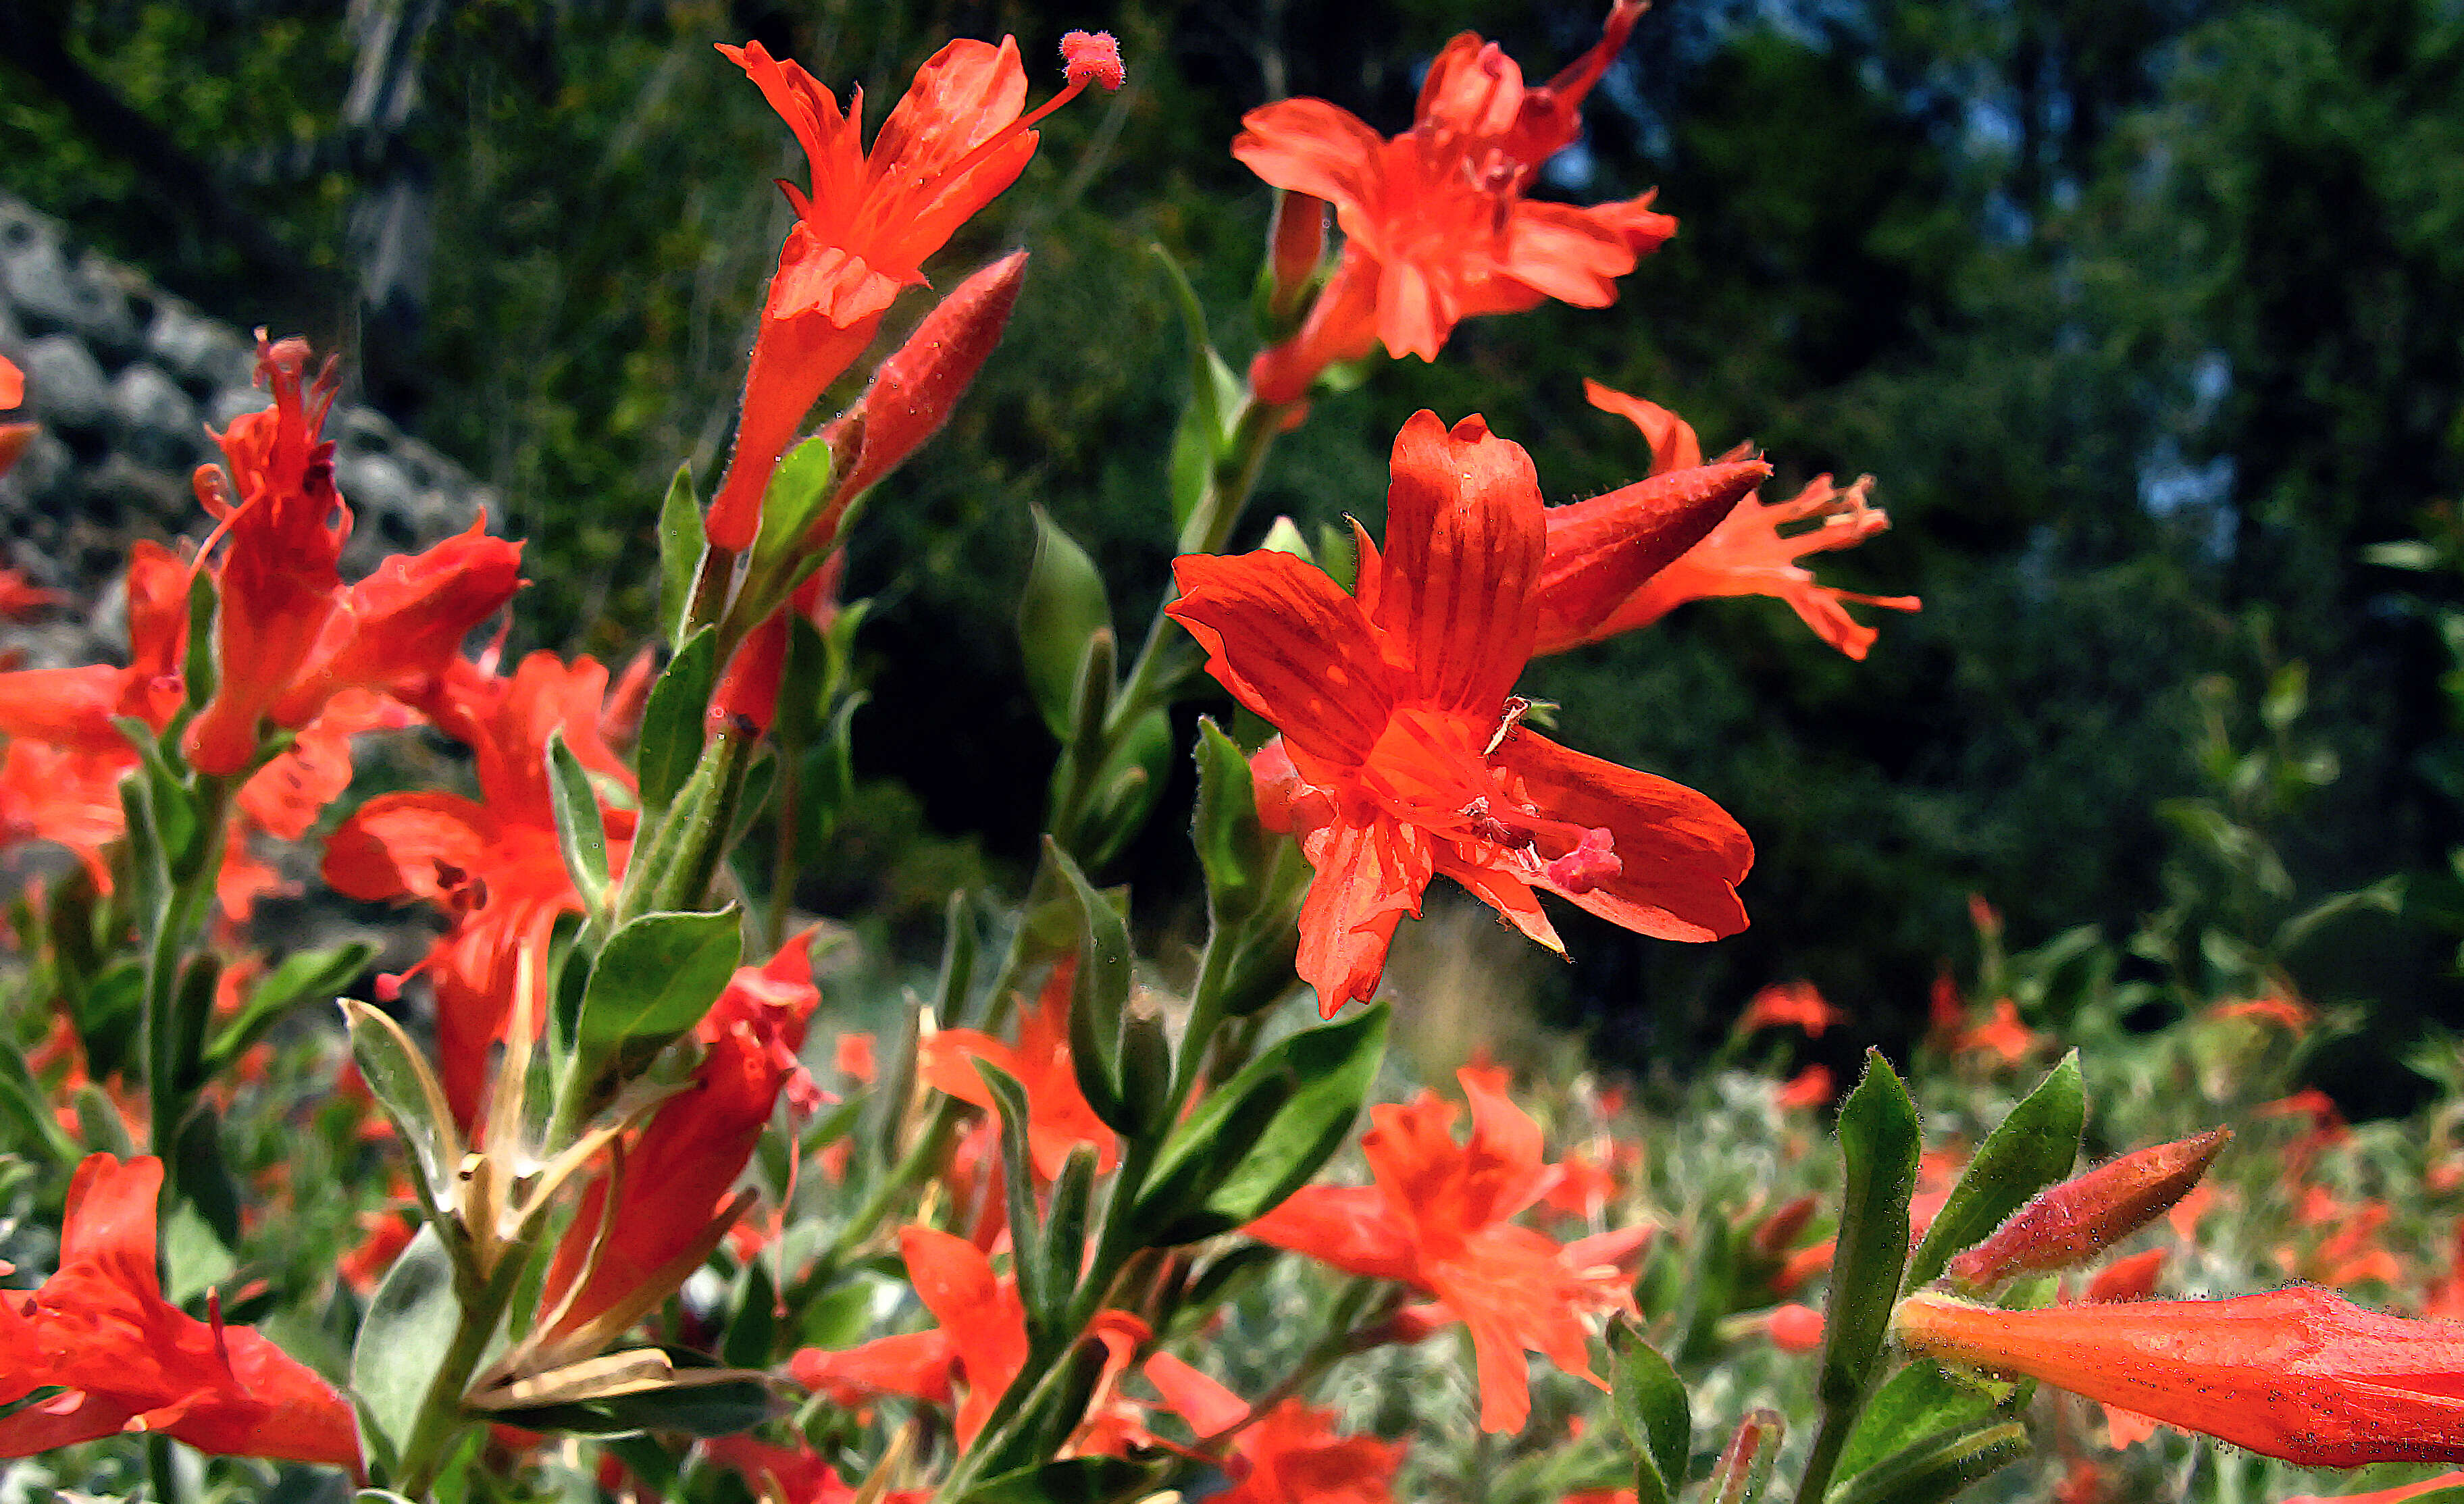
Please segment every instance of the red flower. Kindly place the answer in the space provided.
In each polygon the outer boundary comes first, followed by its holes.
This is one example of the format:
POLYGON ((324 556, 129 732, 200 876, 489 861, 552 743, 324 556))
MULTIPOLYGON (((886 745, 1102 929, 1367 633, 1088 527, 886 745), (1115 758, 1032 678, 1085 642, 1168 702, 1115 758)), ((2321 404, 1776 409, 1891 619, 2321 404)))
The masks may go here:
MULTIPOLYGON (((0 424, 0 473, 7 473, 37 432, 37 425, 31 424, 0 424)), ((5 358, 0 358, 0 410, 12 409, 24 403, 24 390, 22 371, 5 358)))
MULTIPOLYGON (((436 986, 437 1067, 456 1117, 468 1127, 477 1113, 491 1047, 508 1024, 520 960, 527 953, 539 976, 557 916, 582 910, 560 850, 543 759, 548 734, 559 730, 585 767, 628 788, 633 778, 599 732, 607 671, 587 658, 567 665, 545 652, 531 654, 509 680, 461 663, 422 704, 437 726, 472 747, 481 801, 435 791, 379 795, 357 809, 327 839, 321 873, 335 890, 366 901, 425 899, 455 920, 421 964, 436 986)), ((611 871, 621 872, 633 834, 633 811, 603 806, 611 871)))
POLYGON ((1809 1037, 1817 1037, 1831 1025, 1847 1023, 1848 1014, 1823 998, 1811 982, 1802 980, 1768 986, 1755 993, 1734 1026, 1735 1033, 1748 1035, 1766 1029, 1795 1025, 1809 1037))
POLYGON ((1218 1382, 1167 1352, 1149 1357, 1141 1370, 1171 1408, 1187 1421, 1201 1439, 1230 1436, 1229 1450, 1220 1464, 1234 1487, 1211 1496, 1213 1504, 1386 1504, 1406 1448, 1371 1437, 1337 1435, 1332 1410, 1286 1398, 1250 1423, 1250 1406, 1218 1382))
POLYGON ((185 695, 180 676, 187 624, 187 566, 168 550, 149 540, 140 540, 131 547, 126 580, 130 665, 124 668, 99 665, 0 672, 0 733, 67 749, 125 758, 133 765, 136 753, 114 718, 133 718, 159 731, 178 709, 185 695))
POLYGON ((1231 153, 1269 184, 1331 203, 1347 239, 1338 265, 1297 335, 1256 358, 1251 385, 1265 403, 1297 402, 1327 365, 1366 356, 1381 342, 1391 355, 1434 360, 1461 318, 1528 310, 1549 298, 1594 309, 1616 301, 1616 281, 1676 231, 1676 220, 1651 209, 1652 195, 1585 208, 1525 199, 1544 162, 1580 136, 1579 105, 1621 48, 1644 7, 1642 0, 1616 0, 1597 44, 1546 85, 1528 89, 1516 62, 1470 32, 1453 37, 1428 68, 1411 130, 1389 142, 1352 114, 1317 98, 1286 99, 1248 112, 1231 153))
POLYGON ((744 70, 793 131, 810 162, 811 193, 781 184, 798 212, 767 295, 746 381, 734 459, 705 522, 713 545, 741 553, 758 534, 761 498, 778 462, 817 398, 869 345, 886 310, 904 288, 924 283, 918 268, 971 216, 1010 185, 1034 153, 1039 137, 1028 127, 1094 80, 1118 87, 1119 57, 1082 33, 1071 33, 1067 87, 1033 116, 1021 120, 1026 84, 1014 41, 955 40, 928 59, 867 152, 861 140, 862 92, 856 90, 843 115, 834 95, 795 63, 773 58, 759 42, 718 49, 744 70))
POLYGON ((1021 1019, 1018 1043, 1014 1047, 974 1029, 942 1030, 920 1045, 917 1065, 920 1079, 936 1089, 988 1110, 995 1106, 993 1096, 970 1061, 979 1058, 1014 1076, 1026 1092, 1030 1121, 1028 1136, 1035 1172, 1046 1181, 1057 1175, 1071 1149, 1082 1143, 1096 1146, 1098 1172, 1110 1171, 1117 1156, 1117 1136, 1097 1117, 1078 1087, 1069 1042, 1068 1019, 1075 963, 1067 960, 1054 968, 1035 1007, 1021 1019))
POLYGON ((1923 1295, 1903 1301, 1894 1321, 1899 1340, 1915 1355, 2033 1377, 2083 1396, 2304 1467, 2356 1467, 2382 1460, 2464 1462, 2464 1322, 2404 1319, 2368 1311, 2317 1287, 2298 1286, 2268 1294, 2210 1301, 2148 1301, 2006 1312, 1923 1295))
POLYGON ((1752 860, 1747 836, 1712 800, 1675 783, 1571 752, 1517 725, 1523 703, 1507 698, 1536 633, 1546 522, 1529 457, 1472 417, 1449 431, 1426 410, 1407 422, 1394 447, 1385 556, 1361 534, 1356 593, 1347 596, 1316 568, 1269 550, 1234 557, 1185 555, 1174 563, 1181 597, 1169 610, 1209 651, 1208 671, 1284 733, 1255 758, 1262 815, 1280 829, 1296 829, 1316 874, 1303 906, 1298 967, 1328 1013, 1375 991, 1392 930, 1439 872, 1455 879, 1540 943, 1563 950, 1535 896, 1543 888, 1626 927, 1664 939, 1707 940, 1741 929, 1747 921, 1734 890, 1752 860))
POLYGON ((2138 1150, 2040 1191, 1984 1240, 1951 1259, 1946 1272, 1964 1289, 1982 1290, 2024 1274, 2061 1270, 2087 1261, 2163 1214, 2193 1188, 2233 1135, 2221 1127, 2189 1138, 2138 1150))
POLYGON ((37 1292, 0 1291, 0 1402, 18 1400, 39 1388, 59 1386, 64 1392, 0 1417, 0 1456, 21 1456, 131 1430, 160 1430, 203 1451, 314 1462, 356 1469, 360 1462, 353 1410, 328 1384, 253 1330, 197 1320, 164 1299, 157 1277, 156 1208, 163 1173, 161 1161, 145 1156, 123 1163, 98 1153, 78 1166, 69 1194, 57 1271, 37 1292))
MULTIPOLYGON (((963 1238, 922 1228, 909 1228, 901 1233, 902 1253, 916 1295, 937 1322, 936 1332, 884 1338, 845 1352, 802 1351, 790 1362, 797 1382, 827 1394, 897 1393, 946 1404, 956 1379, 966 1387, 955 1419, 955 1439, 961 1451, 974 1441, 1000 1398, 1023 1369, 1029 1349, 1024 1309, 1014 1277, 996 1275, 986 1254, 963 1238)), ((1087 1332, 1108 1349, 1106 1387, 1149 1334, 1144 1322, 1125 1312, 1100 1312, 1087 1332)))
MULTIPOLYGON (((1852 547, 1887 528, 1887 515, 1868 504, 1869 476, 1840 490, 1819 475, 1789 502, 1765 505, 1757 497, 1741 498, 1717 525, 1670 567, 1652 577, 1579 641, 1594 641, 1655 621, 1682 603, 1717 597, 1761 595, 1782 599, 1824 641, 1856 661, 1864 659, 1878 634, 1849 616, 1842 603, 1851 601, 1904 611, 1920 610, 1919 598, 1865 596, 1817 584, 1811 571, 1795 561, 1804 555, 1852 547), (1779 529, 1810 521, 1814 527, 1784 534, 1779 529)), ((1631 420, 1653 447, 1655 474, 1702 465, 1700 445, 1691 427, 1668 410, 1587 381, 1585 392, 1595 406, 1631 420)))
POLYGON ((594 1182, 584 1193, 543 1283, 544 1340, 574 1339, 578 1356, 588 1356, 668 1297, 706 1259, 741 1209, 731 1190, 768 1123, 787 1075, 771 1053, 747 1028, 730 1027, 718 1033, 686 1090, 663 1101, 641 1127, 629 1134, 610 1174, 594 1182))
POLYGON ((822 996, 814 982, 810 948, 816 930, 809 928, 789 938, 765 965, 738 967, 725 991, 695 1028, 696 1038, 714 1045, 729 1035, 738 1035, 763 1055, 780 1079, 781 1090, 799 1116, 808 1116, 824 1104, 824 1095, 799 1058, 811 1015, 822 996))
POLYGON ((1259 1241, 1301 1252, 1354 1274, 1402 1282, 1432 1295, 1469 1328, 1477 1362, 1484 1430, 1510 1433, 1523 1428, 1529 1406, 1524 1350, 1538 1350, 1566 1370, 1598 1384, 1588 1365, 1586 1315, 1628 1306, 1627 1280, 1613 1268, 1580 1265, 1567 1247, 1507 1220, 1537 1200, 1549 1178, 1537 1124, 1507 1097, 1504 1071, 1468 1068, 1457 1072, 1474 1117, 1470 1141, 1458 1146, 1449 1135, 1454 1107, 1427 1091, 1409 1105, 1377 1104, 1362 1146, 1376 1183, 1370 1188, 1308 1187, 1244 1231, 1259 1241))
POLYGON ((485 535, 482 522, 419 556, 391 557, 370 578, 346 589, 337 569, 352 517, 333 483, 331 444, 317 437, 336 392, 330 368, 303 391, 308 346, 297 338, 268 345, 260 334, 257 377, 275 397, 273 408, 236 418, 221 441, 241 498, 233 505, 210 468, 199 471, 198 492, 230 537, 217 576, 216 691, 187 730, 187 749, 200 772, 235 774, 254 762, 264 724, 294 730, 306 726, 337 693, 347 687, 407 689, 443 673, 470 629, 503 606, 518 586, 519 545, 485 535))

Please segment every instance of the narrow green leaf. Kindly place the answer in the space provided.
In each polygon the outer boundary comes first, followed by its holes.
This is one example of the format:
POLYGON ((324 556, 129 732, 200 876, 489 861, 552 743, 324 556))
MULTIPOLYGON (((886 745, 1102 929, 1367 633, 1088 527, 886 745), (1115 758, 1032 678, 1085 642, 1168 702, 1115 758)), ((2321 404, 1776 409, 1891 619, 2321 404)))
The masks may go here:
POLYGON ((462 1153, 460 1138, 440 1082, 399 1024, 385 1014, 357 999, 340 999, 353 1054, 370 1092, 388 1117, 415 1159, 425 1188, 438 1195, 455 1184, 462 1153))
POLYGON ((1830 1504, 1939 1504, 2028 1452, 2029 1445, 2024 1426, 2012 1420, 1982 1427, 1951 1431, 1930 1437, 1880 1461, 1828 1495, 1830 1504))
POLYGON ((1078 942, 1069 1023, 1073 1067, 1083 1095, 1098 1118, 1117 1131, 1134 1135, 1140 1126, 1129 1116, 1122 1081, 1120 1045, 1123 1013, 1132 986, 1132 955, 1125 918, 1105 896, 1091 886, 1066 852, 1047 837, 1045 851, 1046 864, 1063 878, 1077 923, 1078 942))
POLYGON ((2069 1052, 2031 1095, 2015 1106, 1979 1147, 1907 1264, 1904 1285, 1911 1290, 1935 1280, 1952 1256, 1982 1240, 2038 1191, 2065 1178, 2078 1159, 2085 1118, 2083 1083, 2077 1051, 2069 1052))
POLYGON ((653 684, 646 701, 635 758, 641 806, 647 816, 666 810, 699 761, 704 742, 704 718, 716 679, 715 628, 705 626, 689 638, 653 684))
POLYGON ((1031 1465, 989 1478, 968 1492, 959 1504, 1113 1504, 1119 1500, 1139 1497, 1150 1491, 1156 1474, 1152 1467, 1112 1457, 1087 1456, 1031 1465))
POLYGON ((1305 1030, 1275 1043, 1205 1099, 1167 1143, 1153 1177, 1159 1180, 1177 1155, 1205 1152, 1229 1165, 1196 1212, 1175 1218, 1161 1236, 1172 1242, 1187 1241, 1243 1226, 1274 1209, 1313 1177, 1350 1135, 1382 1061, 1390 1013, 1382 1002, 1340 1022, 1305 1030), (1251 1089, 1276 1077, 1291 1080, 1290 1095, 1275 1107, 1248 1148, 1241 1149, 1229 1120, 1251 1089))
POLYGON ((609 879, 605 831, 597 794, 587 773, 559 730, 549 732, 544 756, 550 800, 564 866, 587 915, 603 913, 609 879))
POLYGON ((1843 1202, 1826 1312, 1825 1338, 1819 1390, 1826 1409, 1852 1409, 1866 1394, 1900 1289, 1909 1243, 1909 1207, 1920 1148, 1920 1121, 1900 1079, 1878 1050, 1868 1050, 1866 1074, 1843 1103, 1837 1129, 1844 1165, 1843 1202))
POLYGON ((719 1350, 719 1360, 725 1366, 754 1369, 767 1368, 771 1360, 778 1321, 778 1293, 770 1276, 766 1259, 756 1258, 746 1262, 738 1277, 732 1303, 733 1316, 728 1324, 719 1350))
POLYGON ((667 912, 646 914, 624 925, 611 935, 592 966, 583 997, 576 1035, 583 1049, 602 1052, 637 1043, 671 1039, 693 1028, 724 990, 742 956, 741 927, 733 905, 715 913, 667 912))
POLYGON ((1053 1182, 1046 1203, 1041 1259, 1050 1284, 1057 1316, 1074 1299, 1079 1274, 1085 1264, 1087 1233, 1097 1158, 1096 1146, 1084 1143, 1073 1145, 1053 1182))
POLYGON ((209 1064, 218 1071, 257 1041, 294 1004, 309 1000, 331 1001, 342 988, 361 976, 374 960, 378 948, 367 942, 355 941, 327 949, 296 953, 287 957, 257 983, 237 1014, 215 1035, 205 1055, 209 1064))
POLYGON ((1613 1406, 1618 1424, 1637 1458, 1638 1504, 1667 1504, 1683 1488, 1691 1454, 1691 1420, 1687 1392, 1674 1368, 1630 1321, 1619 1320, 1609 1331, 1613 1359, 1613 1406))
POLYGON ((1952 1379, 1937 1364, 1914 1362, 1901 1368, 1872 1396, 1846 1443, 1835 1475, 1843 1485, 1891 1455, 1927 1437, 1978 1425, 1995 1409, 1994 1396, 1976 1385, 1952 1379))
POLYGON ((1200 718, 1196 752, 1199 780, 1191 832, 1206 883, 1210 920, 1219 928, 1247 916, 1256 909, 1270 854, 1265 834, 1257 817, 1252 775, 1247 758, 1211 718, 1200 718))
POLYGON ((59 1123, 49 1098, 14 1040, 0 1030, 0 1123, 8 1126, 0 1138, 49 1157, 55 1168, 66 1169, 77 1164, 84 1151, 59 1123))
POLYGON ((183 670, 186 705, 193 709, 201 708, 212 699, 218 687, 214 625, 217 608, 215 575, 200 567, 190 577, 187 597, 188 634, 184 656, 183 670))
POLYGON ((693 586, 705 542, 701 509, 689 462, 679 465, 663 498, 658 518, 661 620, 665 637, 671 650, 680 649, 693 586))
POLYGON ((1096 631, 1110 629, 1111 619, 1104 583, 1091 559, 1040 508, 1030 510, 1037 539, 1020 608, 1019 630, 1029 689, 1052 734, 1058 739, 1068 736, 1073 695, 1088 643, 1096 631))
POLYGON ((1029 1144, 1029 1112, 1023 1088, 1011 1074, 982 1058, 971 1062, 992 1095, 999 1118, 1007 1215, 1013 1253, 1013 1271, 1031 1333, 1041 1337, 1055 1336, 1060 1311, 1067 1299, 1054 1300, 1051 1281, 1042 1261, 1043 1242, 1039 1236, 1032 1158, 1029 1144))
POLYGON ((351 1384, 358 1401, 363 1456, 389 1472, 407 1440, 460 1325, 462 1313, 455 1292, 453 1264, 431 1225, 419 1230, 378 1287, 360 1326, 353 1351, 351 1384))
POLYGON ((796 445, 781 459, 763 494, 759 533, 753 551, 756 574, 765 574, 781 557, 803 551, 805 535, 833 492, 834 457, 828 440, 818 433, 796 445))

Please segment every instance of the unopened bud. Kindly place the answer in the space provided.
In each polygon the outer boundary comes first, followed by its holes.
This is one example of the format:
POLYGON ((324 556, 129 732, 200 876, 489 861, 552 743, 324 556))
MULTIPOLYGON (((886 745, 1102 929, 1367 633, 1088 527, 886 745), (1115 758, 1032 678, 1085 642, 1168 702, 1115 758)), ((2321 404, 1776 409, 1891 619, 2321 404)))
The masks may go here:
POLYGON ((1324 253, 1330 207, 1324 200, 1305 193, 1285 190, 1277 196, 1269 231, 1267 315, 1270 327, 1279 334, 1296 326, 1315 283, 1324 253))
MULTIPOLYGON (((855 407, 829 427, 834 448, 850 439, 858 452, 838 486, 827 516, 834 518, 847 502, 881 480, 945 424, 958 401, 999 343, 1017 298, 1028 255, 1020 250, 969 276, 922 320, 904 344, 882 364, 855 407)), ((809 548, 825 540, 806 539, 809 548)))
POLYGON ((1809 1193, 1773 1210, 1752 1232, 1751 1241, 1756 1252, 1770 1258, 1783 1258, 1792 1249, 1818 1209, 1818 1197, 1809 1193))
POLYGON ((1952 1259, 1947 1269, 1954 1283, 1967 1290, 1984 1290, 2019 1275, 2061 1270, 2094 1257, 2166 1211, 2193 1187, 2233 1134, 2220 1127, 2192 1138, 2143 1149, 2044 1190, 2019 1210, 1988 1239, 1952 1259))

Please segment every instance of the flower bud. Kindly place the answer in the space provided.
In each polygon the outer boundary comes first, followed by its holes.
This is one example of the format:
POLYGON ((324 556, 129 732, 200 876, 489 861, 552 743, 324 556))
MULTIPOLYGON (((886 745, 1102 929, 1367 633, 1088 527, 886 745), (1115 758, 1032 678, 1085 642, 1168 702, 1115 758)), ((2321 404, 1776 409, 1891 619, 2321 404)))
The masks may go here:
POLYGON ((1315 284, 1325 249, 1330 207, 1325 201, 1302 192, 1285 191, 1278 193, 1268 232, 1269 252, 1266 270, 1266 315, 1269 327, 1280 335, 1294 329, 1315 284))
POLYGON ((1989 1238, 1951 1260, 1947 1273, 1963 1289, 1983 1290, 2020 1275, 2063 1269, 2094 1257, 2167 1210, 2193 1187, 2233 1134, 2220 1127, 2189 1139, 2143 1149, 2044 1190, 2020 1209, 1989 1238))
MULTIPOLYGON (((814 532, 832 527, 846 504, 883 478, 945 424, 957 403, 1000 341, 1022 284, 1028 253, 1017 251, 970 276, 926 316, 899 350, 883 362, 859 402, 824 430, 835 452, 853 429, 857 452, 836 487, 833 501, 814 532)), ((807 548, 825 547, 832 539, 808 535, 807 548)))

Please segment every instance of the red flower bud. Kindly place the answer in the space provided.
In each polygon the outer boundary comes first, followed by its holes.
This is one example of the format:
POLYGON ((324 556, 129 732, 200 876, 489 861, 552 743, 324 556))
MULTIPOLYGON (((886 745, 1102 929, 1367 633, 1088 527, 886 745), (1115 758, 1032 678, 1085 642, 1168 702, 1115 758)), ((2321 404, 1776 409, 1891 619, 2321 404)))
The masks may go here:
POLYGON ((1331 206, 1326 201, 1300 191, 1285 191, 1278 193, 1269 230, 1269 316, 1279 325, 1295 318, 1317 272, 1324 254, 1331 206))
POLYGON ((2022 1274, 2064 1269, 2094 1257, 2169 1209, 2198 1182, 2210 1163, 2233 1135, 2221 1127, 2189 1139, 2136 1151, 2087 1173, 2047 1188, 2015 1212, 1991 1236, 1949 1261, 1947 1273, 1962 1288, 1982 1290, 2022 1274))
POLYGON ((884 361, 859 402, 825 430, 834 453, 843 455, 842 437, 853 438, 852 465, 834 485, 834 498, 806 538, 807 549, 826 548, 847 502, 877 483, 941 427, 1001 339, 1022 283, 1028 253, 1020 250, 971 275, 922 320, 900 349, 884 361))

